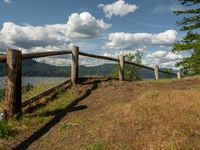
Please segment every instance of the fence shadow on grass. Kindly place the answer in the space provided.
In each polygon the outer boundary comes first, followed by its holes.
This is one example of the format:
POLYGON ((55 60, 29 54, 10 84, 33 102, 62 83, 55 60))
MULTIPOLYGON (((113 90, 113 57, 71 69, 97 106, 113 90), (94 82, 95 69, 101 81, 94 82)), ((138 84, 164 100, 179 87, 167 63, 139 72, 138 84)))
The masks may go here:
POLYGON ((97 80, 92 83, 92 87, 86 91, 86 92, 76 99, 71 102, 68 106, 62 109, 51 112, 48 112, 50 113, 45 115, 55 115, 55 117, 53 118, 41 128, 34 133, 29 137, 23 141, 13 149, 16 150, 25 150, 33 143, 38 140, 45 134, 53 127, 62 120, 62 118, 66 116, 67 114, 71 112, 76 111, 82 110, 87 108, 88 107, 84 105, 78 106, 77 106, 79 102, 80 102, 89 96, 93 90, 97 89, 97 86, 99 82, 102 82, 99 80, 97 80))

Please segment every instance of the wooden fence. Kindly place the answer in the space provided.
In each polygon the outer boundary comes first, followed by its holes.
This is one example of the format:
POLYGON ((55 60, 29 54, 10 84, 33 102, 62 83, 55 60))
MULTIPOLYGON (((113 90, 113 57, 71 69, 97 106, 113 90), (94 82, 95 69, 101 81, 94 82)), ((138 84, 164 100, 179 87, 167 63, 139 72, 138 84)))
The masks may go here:
POLYGON ((5 62, 6 64, 6 114, 9 118, 22 113, 22 107, 24 107, 34 102, 44 96, 61 87, 67 83, 71 82, 74 85, 78 83, 78 74, 79 58, 80 54, 82 56, 112 61, 120 63, 119 64, 119 80, 122 81, 124 80, 124 72, 125 64, 128 64, 140 67, 141 68, 145 68, 154 71, 155 79, 158 80, 159 78, 159 72, 162 73, 170 75, 175 77, 180 78, 180 73, 175 74, 160 70, 159 70, 158 66, 155 66, 155 68, 153 68, 146 66, 134 63, 134 62, 125 61, 125 60, 124 56, 119 56, 119 59, 105 56, 101 56, 87 53, 79 51, 79 47, 75 46, 73 46, 72 50, 55 51, 51 52, 42 52, 34 53, 22 54, 22 52, 17 50, 11 49, 7 49, 6 51, 6 55, 2 56, 1 54, 0 57, 0 62, 5 62), (52 88, 50 88, 43 92, 33 97, 22 102, 22 60, 29 59, 45 57, 52 56, 60 55, 64 55, 65 54, 71 54, 72 56, 71 71, 71 78, 59 84, 52 88))

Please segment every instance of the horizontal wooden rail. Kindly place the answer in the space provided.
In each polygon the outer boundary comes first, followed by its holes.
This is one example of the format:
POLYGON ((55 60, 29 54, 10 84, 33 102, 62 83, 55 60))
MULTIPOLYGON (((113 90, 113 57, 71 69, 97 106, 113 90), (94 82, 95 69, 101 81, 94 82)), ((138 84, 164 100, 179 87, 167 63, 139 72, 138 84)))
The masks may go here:
POLYGON ((159 70, 160 73, 162 73, 170 75, 177 76, 177 74, 169 72, 163 70, 159 70))
POLYGON ((29 59, 36 58, 45 57, 58 55, 71 54, 71 51, 69 50, 65 50, 61 51, 56 51, 44 52, 30 53, 26 53, 22 55, 22 59, 29 59))
MULTIPOLYGON (((45 52, 29 53, 22 54, 22 59, 28 59, 44 57, 53 56, 58 55, 71 54, 71 51, 69 50, 64 50, 62 51, 55 51, 45 52)), ((100 59, 108 60, 112 61, 119 62, 119 59, 105 56, 101 56, 93 54, 91 54, 83 52, 79 52, 79 54, 83 56, 95 58, 100 59)), ((125 61, 125 64, 128 64, 140 67, 145 68, 149 70, 153 70, 155 69, 147 66, 146 66, 138 64, 133 62, 125 61)), ((161 70, 158 71, 161 73, 163 73, 171 75, 176 76, 176 75, 177 74, 168 72, 161 70)), ((6 57, 4 56, 0 56, 0 62, 4 62, 6 61, 6 57)))
POLYGON ((2 55, 1 57, 0 55, 0 62, 6 62, 6 56, 2 55))
POLYGON ((138 64, 133 62, 125 61, 126 64, 128 64, 140 67, 145 68, 149 70, 153 70, 152 71, 155 69, 147 66, 146 66, 138 64))
POLYGON ((24 100, 24 102, 22 102, 22 107, 26 107, 26 106, 35 102, 45 96, 46 96, 51 93, 57 89, 58 89, 65 85, 66 84, 71 82, 71 79, 68 79, 63 82, 55 86, 48 89, 43 92, 40 93, 29 99, 24 100))
MULTIPOLYGON (((154 68, 153 68, 146 66, 134 63, 134 62, 125 61, 126 64, 130 64, 133 65, 144 68, 154 71, 154 68)), ((161 70, 158 70, 158 72, 167 74, 175 76, 177 76, 177 74, 165 71, 161 70)))
MULTIPOLYGON (((35 102, 48 95, 67 84, 70 83, 76 84, 79 78, 78 75, 79 56, 89 57, 93 58, 106 60, 111 61, 118 62, 120 66, 119 71, 120 69, 119 76, 119 80, 123 81, 124 79, 124 68, 125 64, 133 65, 141 68, 145 68, 154 71, 155 77, 157 74, 157 80, 159 76, 158 72, 170 75, 176 76, 176 74, 175 73, 171 73, 167 71, 161 70, 160 71, 157 65, 157 69, 153 68, 132 62, 126 61, 125 62, 124 57, 114 58, 105 56, 101 56, 93 54, 89 54, 84 52, 79 52, 79 47, 73 46, 72 50, 68 50, 52 51, 41 52, 29 53, 21 54, 21 51, 11 49, 7 49, 7 51, 6 55, 0 55, 0 62, 5 62, 6 64, 6 79, 7 87, 12 87, 10 88, 6 88, 7 110, 7 114, 9 114, 9 117, 15 116, 22 113, 22 107, 25 107, 35 102), (60 55, 64 55, 67 54, 71 54, 72 56, 71 74, 71 78, 64 81, 53 87, 51 87, 44 91, 36 95, 35 95, 31 98, 22 101, 21 97, 22 97, 21 91, 22 79, 22 63, 21 63, 23 59, 30 59, 60 55)), ((180 78, 180 74, 177 74, 177 77, 180 78)))
MULTIPOLYGON (((83 56, 95 58, 100 59, 108 60, 112 61, 119 62, 119 59, 105 56, 101 56, 93 54, 89 54, 84 52, 79 52, 79 54, 83 56)), ((150 70, 154 71, 154 68, 149 67, 147 66, 141 65, 133 62, 125 61, 125 64, 128 64, 136 66, 150 70)), ((159 70, 160 73, 164 73, 176 76, 176 74, 167 72, 165 71, 159 70)))
POLYGON ((100 59, 108 60, 112 61, 119 62, 119 59, 105 56, 101 56, 93 54, 89 54, 84 52, 79 52, 79 54, 83 56, 95 58, 100 59))
MULTIPOLYGON (((30 59, 43 57, 54 56, 58 55, 71 54, 71 51, 69 50, 65 50, 61 51, 56 51, 44 52, 30 53, 26 53, 22 54, 22 59, 30 59)), ((6 56, 2 55, 1 57, 0 55, 0 62, 6 62, 6 56)))
MULTIPOLYGON (((119 59, 105 56, 101 56, 93 54, 83 53, 85 52, 79 52, 79 54, 83 56, 95 58, 100 59, 109 60, 117 62, 119 62, 119 59)), ((133 62, 125 61, 126 64, 135 65, 136 66, 145 68, 151 70, 155 70, 153 68, 146 66, 137 64, 133 62)))
MULTIPOLYGON (((148 69, 154 71, 154 68, 153 68, 146 66, 134 63, 134 62, 125 61, 126 64, 134 65, 140 67, 148 69)), ((167 71, 159 70, 158 71, 158 72, 167 74, 175 76, 177 76, 177 74, 168 72, 167 71)))

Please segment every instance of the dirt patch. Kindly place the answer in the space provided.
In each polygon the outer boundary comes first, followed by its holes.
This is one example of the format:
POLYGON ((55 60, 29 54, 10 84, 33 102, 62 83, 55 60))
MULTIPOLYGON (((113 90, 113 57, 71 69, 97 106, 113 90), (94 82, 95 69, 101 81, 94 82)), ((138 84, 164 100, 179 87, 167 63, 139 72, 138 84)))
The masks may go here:
POLYGON ((34 128, 28 129, 24 129, 25 133, 19 133, 14 139, 4 141, 4 149, 23 148, 24 145, 26 149, 50 150, 59 149, 114 149, 196 149, 200 149, 200 100, 199 102, 200 96, 200 78, 198 77, 185 79, 154 82, 125 82, 127 81, 121 82, 114 80, 88 80, 68 90, 67 93, 70 93, 75 96, 73 99, 78 101, 69 110, 68 103, 62 103, 63 107, 61 109, 49 111, 36 112, 31 115, 37 115, 44 116, 49 118, 34 128), (48 130, 33 140, 30 138, 34 133, 39 131, 55 117, 61 115, 63 115, 48 130))

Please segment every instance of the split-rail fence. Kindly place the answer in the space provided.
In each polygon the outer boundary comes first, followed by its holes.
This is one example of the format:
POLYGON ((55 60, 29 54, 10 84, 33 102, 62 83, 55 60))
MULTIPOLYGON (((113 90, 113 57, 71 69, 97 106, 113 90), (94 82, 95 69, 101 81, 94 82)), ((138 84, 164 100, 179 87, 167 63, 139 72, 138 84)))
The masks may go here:
POLYGON ((159 66, 155 66, 154 68, 132 62, 126 61, 125 60, 124 56, 119 56, 119 58, 114 58, 105 56, 101 56, 87 53, 79 51, 79 47, 75 46, 73 46, 72 50, 53 51, 47 52, 28 53, 22 54, 22 52, 18 50, 11 49, 7 49, 5 55, 0 55, 0 62, 4 62, 6 65, 6 92, 5 97, 6 103, 6 107, 5 111, 8 118, 15 116, 22 113, 22 108, 36 101, 42 97, 61 87, 67 83, 72 83, 72 85, 74 85, 78 83, 78 72, 79 60, 79 56, 91 57, 92 58, 107 60, 112 61, 119 63, 119 80, 122 81, 124 80, 124 72, 125 64, 133 65, 138 67, 143 68, 154 71, 155 80, 159 80, 159 72, 162 73, 179 78, 181 77, 180 73, 178 72, 177 74, 168 72, 167 71, 159 70, 159 66), (65 81, 55 86, 50 88, 43 92, 35 96, 24 101, 22 101, 22 60, 38 58, 53 56, 64 55, 66 54, 71 54, 72 58, 71 65, 71 77, 65 81))

